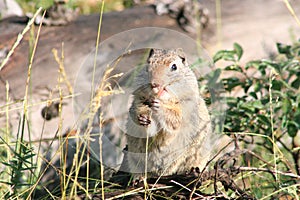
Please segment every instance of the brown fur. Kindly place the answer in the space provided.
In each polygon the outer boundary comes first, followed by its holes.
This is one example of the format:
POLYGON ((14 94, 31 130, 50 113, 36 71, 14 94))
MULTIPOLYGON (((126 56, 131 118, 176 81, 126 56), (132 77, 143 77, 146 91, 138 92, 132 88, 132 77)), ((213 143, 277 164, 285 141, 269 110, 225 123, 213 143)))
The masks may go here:
POLYGON ((156 50, 151 50, 147 66, 136 85, 137 89, 133 94, 134 96, 127 125, 127 133, 128 151, 125 156, 127 166, 123 166, 123 170, 128 170, 133 173, 142 174, 145 169, 145 157, 147 136, 149 137, 148 144, 148 150, 147 170, 150 174, 159 175, 169 175, 175 173, 183 173, 193 167, 203 168, 206 163, 210 153, 205 146, 211 134, 210 119, 206 106, 198 91, 198 84, 195 75, 187 65, 183 51, 179 49, 175 50, 156 50), (140 115, 149 120, 149 124, 141 125, 140 115), (153 99, 159 102, 156 109, 153 99), (157 90, 163 91, 162 95, 158 95, 157 90), (171 67, 175 64, 177 69, 171 67))

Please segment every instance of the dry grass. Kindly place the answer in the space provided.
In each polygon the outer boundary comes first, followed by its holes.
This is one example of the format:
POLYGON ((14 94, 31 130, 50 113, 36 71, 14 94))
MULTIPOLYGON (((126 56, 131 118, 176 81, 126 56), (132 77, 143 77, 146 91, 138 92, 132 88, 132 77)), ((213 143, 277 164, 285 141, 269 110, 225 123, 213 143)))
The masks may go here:
MULTIPOLYGON (((114 90, 111 86, 108 80, 112 78, 117 78, 123 74, 112 74, 113 67, 107 69, 103 79, 95 93, 92 93, 88 116, 81 116, 89 119, 87 128, 84 133, 72 132, 64 134, 62 128, 63 123, 62 109, 63 99, 74 96, 72 86, 68 80, 67 75, 64 69, 64 56, 63 44, 61 49, 62 55, 58 56, 57 50, 53 50, 54 57, 58 64, 59 74, 57 86, 59 93, 59 99, 55 99, 49 98, 48 105, 55 101, 59 102, 59 119, 58 129, 55 137, 49 139, 50 143, 49 148, 53 142, 58 142, 59 146, 58 149, 50 159, 46 158, 46 154, 42 152, 42 142, 46 141, 41 131, 41 141, 25 141, 25 136, 26 128, 30 130, 30 126, 28 108, 32 106, 30 103, 30 94, 29 90, 31 78, 31 70, 39 37, 40 26, 34 39, 34 47, 30 53, 31 56, 28 68, 28 73, 22 108, 18 108, 21 113, 20 118, 19 131, 16 140, 13 139, 9 123, 10 117, 11 105, 15 103, 10 99, 9 88, 9 82, 6 83, 6 105, 0 107, 1 113, 5 113, 6 121, 6 126, 2 130, 0 149, 0 167, 3 171, 0 174, 1 179, 0 184, 0 198, 21 199, 30 199, 39 187, 44 187, 39 184, 44 175, 49 167, 53 167, 60 177, 59 188, 60 186, 59 198, 45 187, 48 197, 54 199, 60 198, 65 199, 77 198, 79 193, 84 193, 85 197, 90 198, 97 195, 104 200, 105 194, 109 193, 111 188, 105 184, 101 153, 99 151, 100 159, 100 174, 97 180, 101 187, 100 192, 97 187, 91 188, 89 182, 94 180, 89 177, 90 171, 89 163, 91 159, 89 152, 85 155, 80 152, 85 152, 89 149, 90 133, 93 119, 102 104, 102 98, 111 95, 121 93, 123 90, 114 90), (67 146, 71 139, 76 139, 76 147, 72 163, 72 167, 69 169, 67 158, 68 152, 67 146), (86 165, 86 170, 85 177, 80 177, 80 171, 82 165, 86 165), (61 165, 58 167, 54 166, 54 159, 59 156, 61 165), (66 84, 68 89, 69 94, 63 94, 62 88, 62 84, 66 84), (33 148, 37 142, 38 144, 37 148, 33 148), (46 167, 42 167, 44 163, 46 167)), ((279 159, 287 165, 290 165, 282 148, 276 142, 276 132, 273 130, 271 137, 253 133, 234 133, 237 138, 248 136, 254 136, 255 138, 266 137, 273 146, 273 150, 274 154, 270 155, 267 161, 255 154, 260 162, 258 167, 254 168, 240 168, 241 171, 236 176, 230 177, 232 181, 240 184, 237 187, 243 184, 249 188, 255 194, 256 187, 261 187, 261 185, 255 183, 257 176, 269 179, 269 177, 264 174, 268 173, 275 177, 276 184, 279 184, 281 188, 272 191, 267 195, 262 196, 261 199, 267 199, 280 193, 284 192, 287 198, 293 197, 299 200, 299 177, 293 172, 290 173, 282 172, 277 165, 279 159), (285 186, 280 185, 280 181, 281 175, 288 176, 292 176, 296 179, 295 184, 285 186), (273 171, 265 171, 267 166, 272 166, 273 171)), ((165 194, 169 195, 178 194, 183 191, 190 189, 185 187, 199 179, 199 177, 193 177, 184 185, 178 182, 169 185, 167 184, 163 185, 157 184, 157 178, 151 186, 146 176, 145 181, 141 187, 133 188, 115 195, 109 199, 115 199, 142 194, 145 199, 150 195, 155 195, 157 191, 164 190, 168 191, 172 188, 177 188, 170 193, 157 193, 160 195, 165 194)), ((18 38, 6 57, 1 64, 0 70, 4 67, 11 56, 25 35, 33 25, 34 18, 41 12, 41 8, 36 11, 33 19, 28 24, 18 38)), ((198 192, 213 191, 212 187, 217 183, 212 180, 208 180, 208 183, 204 182, 197 190, 198 192)), ((99 21, 97 43, 95 56, 98 54, 97 50, 101 31, 102 15, 104 11, 104 0, 98 11, 101 13, 99 21)), ((226 184, 216 186, 219 191, 227 197, 234 193, 226 190, 226 184)), ((288 1, 284 1, 297 22, 300 27, 300 23, 288 1)), ((218 18, 218 37, 221 42, 221 15, 218 18)), ((102 122, 100 125, 99 139, 102 136, 102 122)), ((101 123, 103 117, 100 112, 99 118, 101 123)), ((102 146, 101 140, 99 140, 100 151, 102 146)), ((96 66, 96 57, 95 57, 94 70, 96 66)), ((271 73, 270 81, 274 78, 271 73)), ((162 180, 167 180, 160 177, 158 178, 162 180)), ((74 123, 74 128, 78 125, 74 123)), ((241 155, 246 156, 246 154, 241 153, 241 155)), ((92 91, 95 89, 93 84, 92 91)), ((215 1, 219 4, 221 1, 215 1)), ((46 102, 40 102, 42 105, 46 102)), ((45 152, 50 151, 48 148, 45 152)), ((28 132, 30 139, 30 131, 28 132)), ((271 107, 273 102, 270 102, 271 107)))

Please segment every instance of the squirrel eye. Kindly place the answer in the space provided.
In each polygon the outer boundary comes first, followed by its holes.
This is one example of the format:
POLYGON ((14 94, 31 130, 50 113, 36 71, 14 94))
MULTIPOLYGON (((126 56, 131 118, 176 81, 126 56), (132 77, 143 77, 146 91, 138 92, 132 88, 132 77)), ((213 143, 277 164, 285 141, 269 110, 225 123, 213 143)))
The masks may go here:
POLYGON ((177 65, 175 64, 174 63, 171 67, 171 71, 173 71, 177 70, 177 65))

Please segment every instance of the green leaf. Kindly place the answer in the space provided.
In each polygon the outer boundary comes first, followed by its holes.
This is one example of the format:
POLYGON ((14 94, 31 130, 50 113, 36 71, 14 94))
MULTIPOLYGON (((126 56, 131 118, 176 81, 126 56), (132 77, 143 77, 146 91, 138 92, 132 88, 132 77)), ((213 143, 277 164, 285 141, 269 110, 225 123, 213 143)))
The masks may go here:
POLYGON ((235 64, 227 66, 224 70, 228 71, 232 71, 243 72, 242 68, 238 65, 235 64))
POLYGON ((237 105, 238 99, 237 99, 233 97, 227 97, 226 100, 227 105, 231 107, 236 107, 237 105))
POLYGON ((255 100, 257 101, 252 101, 252 106, 256 108, 257 109, 262 110, 260 109, 264 109, 265 106, 264 106, 260 100, 255 100))
POLYGON ((242 84, 239 79, 235 77, 233 77, 229 78, 223 79, 223 83, 225 87, 226 90, 228 91, 232 91, 233 89, 234 88, 242 84))
POLYGON ((264 97, 266 98, 261 99, 262 104, 265 105, 268 103, 270 102, 268 101, 270 101, 268 96, 264 97))
POLYGON ((299 129, 297 124, 293 121, 289 121, 287 126, 287 130, 290 137, 294 137, 296 136, 299 129))
POLYGON ((208 81, 208 87, 211 88, 217 84, 218 84, 218 80, 221 74, 221 69, 217 68, 217 69, 206 75, 206 77, 205 77, 208 81))
POLYGON ((282 110, 284 114, 289 114, 287 113, 291 112, 292 108, 292 104, 290 99, 287 97, 283 99, 282 104, 282 110))
POLYGON ((252 91, 248 93, 250 94, 249 95, 253 97, 254 99, 258 99, 258 97, 256 93, 252 91))
POLYGON ((283 85, 281 81, 274 79, 272 82, 272 89, 274 90, 281 91, 281 89, 283 85))
POLYGON ((273 61, 266 60, 265 63, 270 67, 274 69, 279 73, 281 73, 282 69, 284 66, 281 65, 273 61))
POLYGON ((275 44, 277 45, 277 49, 280 54, 282 54, 286 55, 287 58, 290 58, 292 56, 291 51, 291 46, 289 45, 287 45, 280 43, 275 44))
POLYGON ((238 61, 239 61, 243 54, 243 50, 241 46, 237 43, 234 43, 234 49, 236 53, 236 54, 238 57, 238 61))
POLYGON ((300 86, 300 77, 298 77, 298 78, 294 80, 291 84, 292 87, 296 89, 298 89, 300 86))
POLYGON ((255 112, 255 108, 253 106, 251 102, 246 102, 240 106, 240 109, 246 110, 244 111, 246 112, 254 113, 255 112))
POLYGON ((254 67, 258 69, 260 64, 261 64, 261 61, 259 60, 255 60, 253 61, 248 61, 250 62, 246 63, 245 68, 247 70, 250 68, 254 67))
POLYGON ((300 128, 300 113, 297 113, 296 115, 295 113, 294 120, 298 125, 300 128))
POLYGON ((253 88, 254 92, 258 92, 261 91, 262 87, 263 87, 261 83, 259 82, 255 82, 255 85, 254 83, 253 88))
POLYGON ((283 115, 282 119, 281 122, 282 120, 281 124, 281 128, 283 128, 287 127, 288 119, 289 117, 287 115, 283 115))
POLYGON ((262 187, 255 187, 253 188, 253 192, 255 195, 256 199, 259 199, 263 197, 262 187))
POLYGON ((267 116, 260 114, 257 115, 259 122, 261 122, 269 127, 271 126, 270 118, 267 117, 267 116))
POLYGON ((266 74, 267 65, 264 65, 266 64, 262 62, 259 66, 258 69, 263 76, 267 75, 266 74))
POLYGON ((231 50, 220 50, 222 51, 218 51, 213 57, 213 62, 215 63, 220 60, 222 59, 228 61, 235 61, 235 60, 234 56, 235 52, 231 50))
POLYGON ((253 85, 253 80, 248 78, 245 80, 245 84, 243 86, 245 93, 247 93, 249 88, 253 85))
POLYGON ((213 56, 213 62, 215 63, 223 58, 224 52, 223 50, 219 51, 213 56))

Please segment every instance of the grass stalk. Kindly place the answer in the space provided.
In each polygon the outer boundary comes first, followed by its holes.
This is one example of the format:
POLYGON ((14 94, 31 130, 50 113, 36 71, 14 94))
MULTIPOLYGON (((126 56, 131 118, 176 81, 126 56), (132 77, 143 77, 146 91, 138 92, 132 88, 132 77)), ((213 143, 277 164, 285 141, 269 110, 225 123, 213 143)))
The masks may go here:
MULTIPOLYGON (((280 189, 273 192, 267 195, 260 199, 260 200, 271 199, 273 199, 269 197, 271 197, 277 194, 278 194, 283 191, 289 191, 289 189, 300 187, 300 184, 295 184, 293 185, 292 185, 285 187, 280 188, 280 189)), ((296 198, 299 199, 299 197, 296 198)))
MULTIPOLYGON (((95 52, 94 59, 93 71, 92 80, 92 86, 91 90, 92 92, 91 101, 94 97, 94 92, 93 94, 94 88, 94 79, 97 61, 98 52, 100 39, 102 23, 104 9, 105 1, 103 0, 101 4, 99 20, 97 35, 95 52)), ((101 189, 101 195, 102 199, 105 199, 104 190, 104 170, 102 152, 102 147, 103 149, 102 140, 102 116, 100 112, 99 116, 100 120, 99 127, 99 147, 100 151, 99 153, 100 171, 101 189)), ((87 188, 88 186, 88 177, 87 179, 87 188)), ((87 167, 87 171, 89 168, 90 167, 87 167)), ((87 173, 87 177, 88 175, 90 173, 87 173)), ((101 86, 100 89, 103 89, 101 86)), ((93 115, 92 118, 90 119, 93 119, 93 115)), ((100 107, 101 103, 99 106, 100 107)))
MULTIPOLYGON (((11 159, 11 155, 9 146, 11 141, 10 140, 11 135, 10 125, 9 120, 10 122, 9 111, 9 106, 7 106, 6 109, 6 127, 4 141, 9 145, 6 145, 6 161, 8 164, 11 159)), ((6 102, 10 103, 9 92, 9 84, 10 83, 6 82, 6 102)), ((6 168, 7 174, 11 174, 11 168, 8 167, 6 168)), ((10 180, 8 179, 6 181, 8 182, 10 180)), ((8 175, 7 177, 8 178, 8 175)))
POLYGON ((144 177, 143 181, 145 190, 144 197, 145 200, 147 199, 147 192, 149 188, 148 189, 147 177, 147 173, 148 157, 148 152, 149 146, 148 148, 149 142, 149 135, 147 132, 146 140, 145 159, 145 166, 144 173, 144 177))
POLYGON ((283 0, 287 8, 291 14, 294 19, 295 19, 296 23, 300 26, 300 21, 295 12, 293 8, 289 2, 288 0, 283 0))
MULTIPOLYGON (((13 194, 18 196, 20 192, 19 190, 23 184, 20 180, 22 175, 24 176, 24 170, 30 170, 29 178, 26 178, 30 185, 33 181, 34 172, 32 170, 32 166, 34 166, 33 161, 33 155, 31 145, 29 140, 29 143, 24 143, 25 124, 27 124, 28 129, 29 129, 27 118, 28 114, 28 96, 29 86, 31 78, 31 71, 33 60, 38 42, 41 28, 41 26, 39 26, 36 38, 35 39, 33 48, 31 52, 27 74, 27 78, 25 87, 25 91, 23 103, 23 108, 21 116, 19 123, 17 138, 18 141, 15 143, 15 147, 13 151, 16 157, 20 158, 19 159, 12 161, 13 168, 11 174, 11 180, 10 182, 13 186, 13 194), (31 159, 28 164, 27 159, 31 159), (25 165, 25 168, 22 166, 25 165)), ((29 30, 31 24, 29 23, 24 30, 29 30)), ((41 7, 36 13, 35 16, 41 11, 41 7)), ((14 46, 10 52, 14 52, 13 51, 15 47, 14 46)), ((29 138, 30 138, 30 130, 28 130, 29 138)), ((10 54, 5 58, 9 59, 7 58, 12 54, 10 54)), ((2 64, 5 65, 5 60, 2 64)), ((24 35, 26 33, 23 31, 24 35)), ((19 43, 16 42, 15 45, 19 43)), ((20 34, 19 37, 20 39, 20 34)), ((16 40, 19 41, 21 40, 16 40)))
POLYGON ((59 105, 58 109, 59 117, 58 132, 59 140, 61 144, 65 143, 67 148, 63 149, 64 145, 62 145, 60 157, 61 162, 63 166, 62 165, 62 170, 63 170, 61 174, 62 179, 62 183, 61 185, 63 197, 67 196, 66 195, 66 190, 67 186, 66 181, 66 177, 67 171, 66 173, 67 165, 68 144, 68 138, 64 138, 62 132, 62 121, 63 123, 62 114, 62 109, 63 97, 61 85, 63 81, 65 81, 69 90, 69 93, 73 94, 72 93, 72 88, 67 84, 69 83, 66 77, 64 67, 64 43, 62 43, 61 50, 61 56, 59 59, 58 54, 56 49, 52 50, 55 59, 59 66, 59 70, 58 81, 57 85, 59 93, 59 105))
MULTIPOLYGON (((272 136, 273 152, 273 159, 275 171, 277 171, 277 152, 275 135, 273 119, 274 119, 273 112, 273 103, 272 86, 272 82, 274 78, 273 70, 272 69, 270 73, 269 84, 269 95, 270 113, 270 119, 272 134, 271 138, 272 136)), ((276 183, 278 180, 278 175, 279 174, 275 173, 275 177, 276 183)))
POLYGON ((0 66, 0 72, 2 69, 6 64, 11 56, 14 52, 17 47, 20 43, 24 36, 30 29, 31 26, 33 25, 36 18, 41 11, 43 9, 40 7, 36 12, 32 18, 33 19, 29 20, 28 24, 26 26, 23 30, 21 34, 19 34, 16 41, 13 45, 11 49, 8 53, 4 60, 2 62, 0 66))
POLYGON ((73 87, 72 87, 70 82, 66 74, 65 68, 64 65, 64 43, 62 43, 62 47, 61 58, 59 58, 57 54, 57 50, 55 49, 52 50, 52 52, 54 55, 56 61, 59 65, 59 76, 60 74, 59 81, 59 86, 60 86, 62 82, 66 82, 65 83, 68 89, 70 95, 74 94, 73 93, 73 87))
POLYGON ((221 12, 222 14, 221 4, 221 0, 217 0, 215 1, 216 5, 216 22, 217 28, 216 26, 217 30, 217 42, 219 49, 222 45, 222 17, 221 12))
MULTIPOLYGON (((37 35, 34 44, 31 57, 30 57, 28 69, 27 78, 26 82, 25 91, 23 107, 24 110, 22 111, 25 113, 27 113, 28 96, 29 86, 31 78, 31 72, 33 61, 37 46, 39 39, 42 23, 39 24, 37 35)), ((39 13, 40 12, 42 8, 39 8, 37 12, 35 13, 39 13)), ((43 18, 45 14, 46 12, 45 10, 43 16, 43 18)))
MULTIPOLYGON (((36 162, 38 165, 42 165, 42 155, 39 153, 41 153, 42 141, 44 141, 44 136, 46 120, 45 118, 43 121, 41 132, 40 139, 38 141, 38 146, 36 162)), ((33 193, 37 185, 45 172, 44 173, 40 173, 43 171, 39 170, 39 173, 38 178, 32 189, 31 193, 33 193)), ((49 102, 48 100, 46 106, 50 105, 50 104, 52 97, 52 90, 49 95, 49 102)), ((52 137, 54 138, 51 138, 51 141, 55 140, 56 137, 52 137)), ((36 142, 32 140, 31 139, 31 144, 33 144, 36 142)), ((50 149, 50 147, 46 153, 47 154, 50 149)), ((49 167, 44 168, 46 169, 49 167)), ((51 147, 51 145, 48 146, 51 147)))
MULTIPOLYGON (((33 47, 31 51, 30 49, 31 55, 30 53, 30 58, 29 62, 27 78, 26 83, 24 101, 24 116, 22 117, 26 117, 27 115, 27 124, 29 141, 28 144, 31 150, 33 147, 31 141, 30 126, 30 124, 29 126, 30 120, 28 121, 29 117, 28 112, 28 94, 30 86, 31 76, 31 72, 33 61, 36 51, 39 40, 40 33, 42 25, 42 23, 40 23, 38 28, 37 33, 35 40, 33 40, 34 36, 34 29, 33 25, 31 29, 32 31, 32 35, 33 47)), ((29 182, 32 183, 33 183, 35 178, 36 178, 35 173, 30 173, 29 176, 29 182)), ((34 161, 33 157, 30 157, 32 165, 37 165, 32 163, 34 163, 34 161)), ((43 19, 46 13, 46 11, 44 11, 42 16, 42 20, 43 19)), ((28 194, 27 199, 30 199, 30 195, 29 196, 28 194)))

